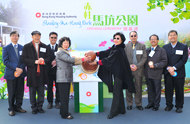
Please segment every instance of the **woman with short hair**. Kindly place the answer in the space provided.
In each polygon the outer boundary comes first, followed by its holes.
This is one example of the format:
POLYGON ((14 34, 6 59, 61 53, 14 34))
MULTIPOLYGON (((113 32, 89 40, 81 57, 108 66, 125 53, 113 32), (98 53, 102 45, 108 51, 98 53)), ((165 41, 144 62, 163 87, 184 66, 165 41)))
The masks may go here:
POLYGON ((81 62, 90 61, 91 57, 90 57, 85 56, 84 58, 78 57, 72 57, 70 56, 68 48, 71 46, 71 41, 69 37, 63 37, 59 40, 58 49, 58 50, 56 54, 56 61, 57 69, 56 82, 58 83, 61 106, 60 109, 60 114, 62 118, 67 119, 73 119, 73 116, 68 112, 69 102, 69 101, 70 83, 73 82, 73 65, 83 64, 81 62))

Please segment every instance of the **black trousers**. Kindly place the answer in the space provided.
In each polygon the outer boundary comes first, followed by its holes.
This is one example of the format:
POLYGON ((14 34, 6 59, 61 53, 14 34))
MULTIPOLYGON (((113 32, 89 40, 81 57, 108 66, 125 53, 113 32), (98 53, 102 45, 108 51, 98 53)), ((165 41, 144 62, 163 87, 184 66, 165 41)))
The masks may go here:
POLYGON ((183 108, 184 100, 184 86, 185 78, 176 78, 172 76, 168 73, 168 74, 164 76, 165 80, 165 92, 166 104, 167 106, 172 108, 174 106, 172 102, 173 102, 173 98, 174 88, 175 90, 175 97, 176 95, 175 103, 175 107, 178 108, 183 108))
POLYGON ((24 90, 24 78, 19 77, 13 80, 7 80, 8 97, 9 108, 7 109, 10 111, 18 110, 21 109, 22 104, 23 100, 24 90))
POLYGON ((110 115, 115 116, 119 114, 119 113, 123 113, 127 112, 125 110, 125 106, 123 92, 123 83, 119 78, 115 77, 114 76, 114 80, 113 93, 112 106, 111 105, 110 115))
POLYGON ((42 108, 44 101, 44 86, 41 82, 38 87, 29 87, 30 98, 30 102, 32 106, 31 105, 32 110, 36 110, 42 108), (36 98, 36 91, 37 93, 37 101, 36 98))
POLYGON ((70 82, 59 82, 58 85, 60 97, 61 106, 60 109, 60 115, 63 117, 67 117, 68 115, 69 101, 70 87, 70 82))
POLYGON ((58 84, 56 82, 56 75, 51 76, 49 75, 48 91, 47 92, 47 99, 49 103, 53 103, 53 89, 52 91, 53 87, 53 81, 55 81, 56 92, 55 96, 56 94, 56 98, 55 103, 59 103, 60 101, 59 95, 59 91, 58 84))
POLYGON ((153 106, 154 108, 158 108, 160 106, 161 92, 161 80, 157 80, 148 78, 146 78, 146 80, 148 91, 148 104, 149 106, 153 106))

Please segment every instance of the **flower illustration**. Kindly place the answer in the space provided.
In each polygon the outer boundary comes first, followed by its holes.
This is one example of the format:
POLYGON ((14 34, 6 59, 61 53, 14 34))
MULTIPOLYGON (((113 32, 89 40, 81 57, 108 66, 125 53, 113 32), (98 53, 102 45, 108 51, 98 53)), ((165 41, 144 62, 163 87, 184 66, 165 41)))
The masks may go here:
POLYGON ((107 41, 102 41, 99 45, 99 47, 103 46, 104 47, 106 45, 107 41))

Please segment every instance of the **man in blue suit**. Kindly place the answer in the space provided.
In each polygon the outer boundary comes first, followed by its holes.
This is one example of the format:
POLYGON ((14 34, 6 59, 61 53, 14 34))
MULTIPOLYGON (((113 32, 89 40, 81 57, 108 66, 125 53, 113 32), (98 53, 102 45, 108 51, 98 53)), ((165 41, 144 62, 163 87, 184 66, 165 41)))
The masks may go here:
POLYGON ((22 51, 23 47, 22 45, 18 44, 19 35, 17 31, 12 31, 10 34, 11 43, 3 47, 3 62, 6 67, 5 70, 4 77, 7 81, 8 95, 9 95, 8 100, 9 106, 8 111, 9 109, 9 114, 10 116, 14 116, 15 115, 15 111, 18 112, 22 113, 26 113, 26 110, 25 110, 21 108, 23 100, 24 90, 24 78, 26 75, 25 64, 22 63, 21 60, 20 56, 22 55, 22 51))
POLYGON ((184 102, 184 91, 185 73, 185 63, 187 62, 188 56, 188 49, 187 45, 181 43, 177 41, 178 35, 177 31, 173 30, 171 30, 168 34, 168 38, 170 42, 170 43, 163 46, 163 47, 166 51, 168 60, 168 63, 164 71, 165 92, 166 104, 167 105, 165 109, 165 111, 171 111, 171 110, 173 107, 174 106, 172 102, 173 102, 173 94, 175 88, 176 104, 175 106, 176 108, 176 112, 181 114, 184 102))

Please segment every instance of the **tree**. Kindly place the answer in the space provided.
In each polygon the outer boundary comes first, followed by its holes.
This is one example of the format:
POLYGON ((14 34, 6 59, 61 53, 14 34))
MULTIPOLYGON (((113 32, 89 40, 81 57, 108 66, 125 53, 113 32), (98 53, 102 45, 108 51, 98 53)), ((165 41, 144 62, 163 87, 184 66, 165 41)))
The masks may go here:
POLYGON ((150 11, 153 9, 157 8, 155 7, 160 7, 161 11, 162 9, 163 11, 168 4, 172 4, 173 3, 176 8, 174 9, 175 10, 169 13, 174 17, 172 19, 171 17, 171 22, 172 20, 174 24, 179 22, 181 20, 186 19, 186 20, 190 19, 190 0, 149 0, 149 3, 147 3, 148 6, 147 10, 150 11))
POLYGON ((22 20, 21 16, 23 11, 21 2, 18 0, 11 0, 7 7, 3 6, 2 2, 1 4, 0 2, 0 21, 8 23, 8 25, 20 27, 22 23, 20 22, 22 22, 21 18, 22 20))

